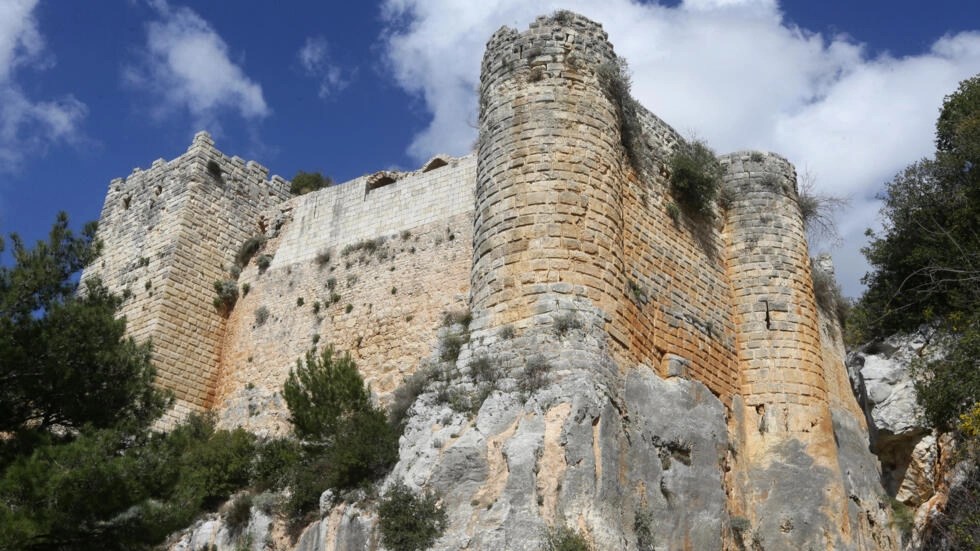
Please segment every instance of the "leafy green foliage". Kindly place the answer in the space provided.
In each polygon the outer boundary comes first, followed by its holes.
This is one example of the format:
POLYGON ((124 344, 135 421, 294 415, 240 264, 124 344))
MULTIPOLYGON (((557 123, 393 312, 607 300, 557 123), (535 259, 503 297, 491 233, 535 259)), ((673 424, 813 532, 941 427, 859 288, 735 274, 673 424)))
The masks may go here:
POLYGON ((980 329, 974 324, 964 332, 954 336, 944 338, 944 344, 949 350, 946 356, 940 360, 932 361, 919 360, 912 365, 916 376, 915 385, 917 400, 923 411, 924 416, 931 426, 949 430, 955 427, 961 415, 967 413, 980 402, 980 329))
POLYGON ((328 487, 336 489, 350 489, 365 485, 381 477, 398 460, 398 435, 389 425, 384 412, 373 408, 353 412, 342 423, 334 444, 327 447, 324 453, 330 468, 325 479, 328 487))
POLYGON ((358 411, 365 411, 371 408, 369 394, 352 358, 347 353, 337 354, 332 346, 327 346, 318 357, 313 350, 307 352, 304 362, 297 360, 296 368, 291 370, 284 386, 283 394, 291 414, 291 421, 298 436, 304 439, 327 442, 334 438, 343 420, 358 411))
POLYGON ((292 370, 284 386, 283 394, 288 406, 296 434, 305 441, 289 483, 292 494, 286 508, 294 518, 315 507, 321 493, 327 489, 346 490, 366 485, 384 474, 398 459, 398 434, 388 422, 384 412, 371 405, 369 393, 349 354, 337 355, 330 345, 318 356, 312 351, 292 370))
POLYGON ((584 535, 566 526, 562 525, 549 529, 546 535, 545 544, 542 551, 592 551, 595 549, 589 542, 584 535))
POLYGON ((293 195, 301 195, 333 185, 333 180, 329 177, 325 177, 319 172, 308 173, 303 171, 298 171, 291 181, 290 192, 293 195))
POLYGON ((12 235, 14 266, 0 268, 0 431, 22 436, 24 432, 45 433, 54 427, 79 428, 87 424, 99 428, 111 427, 123 421, 145 425, 161 413, 168 400, 150 385, 155 373, 150 361, 150 348, 125 337, 125 320, 114 315, 121 301, 96 280, 87 280, 81 294, 72 278, 99 253, 99 245, 94 240, 95 225, 90 223, 79 237, 68 229, 68 218, 62 213, 57 218, 47 242, 40 242, 28 250, 17 235, 12 235))
POLYGON ((438 503, 438 499, 432 494, 417 495, 401 482, 392 486, 381 500, 378 509, 379 525, 383 546, 393 551, 419 551, 430 548, 435 541, 444 531, 447 523, 447 514, 438 503))
POLYGON ((72 442, 40 446, 30 455, 20 457, 7 468, 0 479, 0 549, 143 549, 159 543, 170 533, 186 525, 202 511, 212 509, 236 490, 247 485, 249 468, 254 452, 254 437, 243 431, 217 431, 208 417, 194 417, 168 434, 131 433, 115 429, 84 430, 72 442))
POLYGON ((48 240, 28 250, 18 237, 12 235, 14 266, 0 268, 0 431, 10 435, 0 441, 0 549, 29 549, 118 550, 147 549, 249 483, 255 438, 243 431, 218 431, 210 419, 194 417, 168 434, 151 434, 147 427, 165 408, 169 399, 151 385, 154 377, 149 347, 124 337, 126 320, 115 318, 121 301, 96 280, 86 280, 80 294, 72 277, 99 253, 91 224, 79 237, 68 230, 66 217, 60 214, 48 240))
POLYGON ((279 438, 260 443, 256 448, 255 459, 251 466, 251 484, 258 491, 281 490, 289 485, 291 473, 302 457, 302 447, 294 438, 279 438))
POLYGON ((863 278, 868 287, 848 322, 858 325, 857 334, 875 339, 897 331, 909 331, 926 322, 940 329, 947 353, 943 360, 918 363, 916 387, 919 401, 931 425, 948 429, 980 400, 980 235, 980 140, 980 76, 962 82, 956 92, 946 97, 937 125, 936 156, 910 165, 887 185, 881 213, 884 223, 880 236, 869 231, 870 243, 863 251, 873 269, 863 278))
POLYGON ((669 163, 671 188, 680 205, 693 214, 703 216, 712 216, 712 204, 720 188, 723 168, 712 150, 700 140, 679 144, 669 163))
POLYGON ((937 149, 935 157, 912 164, 894 178, 881 198, 884 202, 881 214, 885 222, 881 235, 870 233, 871 242, 864 252, 874 270, 864 277, 869 290, 862 301, 869 311, 873 334, 880 335, 899 329, 911 329, 921 323, 974 311, 980 300, 980 195, 980 75, 962 82, 956 93, 946 97, 937 125, 937 149))
POLYGON ((214 289, 216 294, 213 300, 213 305, 221 312, 225 314, 229 313, 237 301, 239 294, 237 282, 233 280, 219 280, 214 282, 214 289))
POLYGON ((389 418, 392 425, 398 428, 402 428, 408 416, 408 412, 417 399, 438 377, 438 369, 432 366, 428 366, 418 370, 405 378, 400 386, 395 390, 393 399, 389 409, 389 418))

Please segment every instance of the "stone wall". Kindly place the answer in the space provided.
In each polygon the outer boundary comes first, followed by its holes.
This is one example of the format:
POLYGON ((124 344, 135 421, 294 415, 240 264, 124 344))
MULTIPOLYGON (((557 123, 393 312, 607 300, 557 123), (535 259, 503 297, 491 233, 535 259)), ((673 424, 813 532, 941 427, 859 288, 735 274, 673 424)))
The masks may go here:
POLYGON ((284 232, 273 262, 274 268, 312 259, 322 250, 332 247, 338 247, 420 226, 439 223, 459 214, 473 212, 473 185, 477 160, 473 155, 457 159, 440 156, 429 161, 420 170, 409 173, 386 171, 366 176, 295 199, 283 208, 291 209, 291 222, 284 232))
MULTIPOLYGON (((361 250, 342 255, 343 247, 324 247, 320 252, 329 252, 330 260, 321 263, 316 258, 287 264, 279 261, 261 275, 254 263, 244 270, 239 282, 250 291, 240 298, 229 318, 221 362, 222 377, 217 404, 224 424, 246 427, 258 433, 275 433, 286 430, 284 405, 279 394, 290 369, 309 350, 334 345, 338 350, 350 352, 367 384, 384 403, 405 376, 412 374, 434 351, 445 313, 466 310, 469 291, 468 276, 471 260, 471 217, 467 213, 386 235, 373 252, 361 250), (267 318, 259 323, 260 310, 265 310, 267 318)), ((279 254, 275 239, 260 254, 279 254)))
POLYGON ((226 278, 239 246, 250 236, 260 232, 261 211, 287 198, 286 181, 279 178, 268 179, 268 170, 256 163, 225 155, 214 148, 212 139, 205 133, 198 133, 187 152, 169 163, 159 159, 147 170, 135 169, 128 178, 111 181, 100 219, 99 238, 103 241, 105 252, 97 264, 85 272, 85 277, 101 277, 113 291, 132 295, 122 306, 130 334, 139 339, 152 339, 159 384, 173 391, 177 400, 173 414, 178 418, 194 410, 200 411, 213 405, 224 319, 213 304, 214 282, 226 278))
POLYGON ((735 353, 735 339, 730 284, 724 256, 727 247, 722 234, 726 213, 717 207, 712 217, 693 216, 677 206, 676 200, 669 191, 669 160, 680 138, 674 130, 644 109, 639 114, 655 171, 639 175, 632 172, 620 190, 624 197, 625 217, 624 239, 627 263, 627 286, 620 300, 620 309, 624 314, 623 324, 628 330, 631 360, 653 366, 661 376, 679 375, 701 381, 726 401, 738 391, 739 373, 735 353))
MULTIPOLYGON (((595 84, 597 66, 614 55, 602 29, 576 16, 563 26, 541 18, 523 35, 504 27, 488 43, 481 82, 481 135, 478 159, 472 279, 472 309, 479 314, 478 328, 509 324, 522 329, 533 323, 535 317, 554 310, 574 310, 586 302, 599 308, 608 321, 612 321, 624 287, 622 235, 622 199, 615 186, 622 179, 615 107, 595 84)), ((610 334, 615 338, 620 326, 609 324, 610 334)))

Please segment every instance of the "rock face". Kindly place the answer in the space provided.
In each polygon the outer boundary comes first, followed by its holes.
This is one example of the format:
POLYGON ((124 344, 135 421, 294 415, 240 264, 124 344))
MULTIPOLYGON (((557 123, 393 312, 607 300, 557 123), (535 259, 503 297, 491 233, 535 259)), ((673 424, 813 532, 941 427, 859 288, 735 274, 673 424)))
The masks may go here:
POLYGON ((935 521, 942 519, 944 509, 954 496, 961 495, 973 481, 967 479, 975 473, 958 453, 952 435, 926 429, 917 408, 912 370, 917 360, 940 359, 943 353, 942 337, 929 327, 924 326, 914 333, 893 335, 882 341, 869 344, 851 353, 846 361, 856 393, 860 398, 869 422, 872 447, 881 462, 883 485, 895 501, 910 508, 913 521, 906 536, 906 550, 944 548, 944 538, 934 530, 935 521))
POLYGON ((925 327, 916 333, 895 335, 881 342, 862 347, 848 356, 847 364, 859 392, 863 389, 863 403, 869 422, 872 448, 881 461, 883 482, 887 491, 898 500, 916 508, 934 494, 937 480, 935 469, 938 455, 936 437, 924 427, 917 408, 913 378, 910 368, 914 360, 931 352, 929 346, 933 336, 931 331, 925 327))
POLYGON ((651 533, 661 548, 721 549, 728 521, 723 477, 727 443, 723 404, 700 383, 676 378, 665 380, 640 365, 613 383, 592 376, 603 359, 583 347, 570 348, 568 340, 595 342, 580 330, 560 340, 547 333, 522 335, 512 340, 473 348, 483 354, 501 353, 501 367, 511 374, 484 403, 472 421, 426 394, 418 401, 402 442, 401 458, 392 475, 415 487, 429 487, 441 494, 450 517, 450 528, 435 547, 445 549, 539 549, 547 528, 564 524, 586 534, 601 549, 637 549, 635 525, 646 517, 654 519, 651 533), (536 349, 542 341, 548 345, 539 349, 559 352, 546 360, 549 366, 546 386, 529 396, 516 389, 523 374, 523 354, 503 355, 503 350, 515 351, 531 344, 536 349))

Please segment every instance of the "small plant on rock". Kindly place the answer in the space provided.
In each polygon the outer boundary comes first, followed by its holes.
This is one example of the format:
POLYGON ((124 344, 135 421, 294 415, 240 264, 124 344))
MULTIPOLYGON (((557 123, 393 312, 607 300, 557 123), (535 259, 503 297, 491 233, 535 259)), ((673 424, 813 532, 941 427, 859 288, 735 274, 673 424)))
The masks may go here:
POLYGON ((576 531, 569 527, 562 525, 550 528, 547 532, 544 545, 541 551, 595 551, 595 548, 581 532, 576 531))
POLYGON ((461 325, 465 328, 467 328, 472 320, 472 315, 470 311, 466 309, 461 310, 457 310, 444 312, 442 324, 445 327, 450 327, 457 324, 461 325))
POLYGON ((260 274, 264 273, 271 265, 272 257, 271 255, 260 255, 257 260, 256 263, 260 274))
POLYGON ((333 185, 333 180, 329 177, 325 177, 319 172, 308 173, 303 171, 298 171, 291 181, 290 188, 291 195, 301 195, 333 185))
POLYGON ((566 312, 554 318, 554 328, 556 333, 560 336, 565 336, 570 331, 576 329, 580 329, 583 325, 574 312, 566 312))
POLYGON ((526 363, 525 368, 518 380, 518 386, 524 396, 529 397, 546 385, 548 373, 552 368, 551 364, 541 355, 536 355, 528 359, 526 363))
POLYGON ((635 513, 634 524, 634 532, 637 542, 637 551, 655 551, 655 540, 653 532, 654 521, 654 517, 653 513, 648 506, 644 505, 639 507, 635 513))
POLYGON ((220 311, 225 314, 231 311, 235 304, 238 298, 238 287, 236 282, 232 280, 220 280, 214 282, 214 287, 216 294, 213 300, 213 305, 220 311))
POLYGON ((232 500, 228 509, 225 518, 225 522, 230 532, 234 535, 240 534, 247 526, 250 520, 251 512, 251 508, 253 504, 253 498, 251 494, 243 494, 232 500))
POLYGON ((622 57, 615 60, 604 63, 598 67, 596 72, 599 83, 610 102, 616 109, 620 124, 620 140, 630 164, 637 174, 648 174, 652 172, 653 157, 650 148, 645 140, 643 127, 640 117, 641 105, 631 96, 631 77, 627 63, 622 57))
POLYGON ((269 312, 268 308, 264 306, 261 306, 254 311, 255 318, 255 322, 256 326, 262 326, 267 320, 269 316, 269 312))
POLYGON ((811 257, 811 276, 815 299, 819 308, 826 314, 834 318, 843 327, 847 318, 850 304, 843 295, 839 285, 832 275, 818 268, 811 257))
POLYGON ((680 203, 693 214, 710 218, 712 204, 718 192, 724 170, 714 153, 704 142, 696 141, 680 144, 670 160, 670 182, 672 191, 680 203))
POLYGON ((381 540, 385 548, 395 551, 419 551, 430 548, 436 540, 445 530, 447 523, 447 513, 438 503, 437 497, 429 493, 418 495, 402 483, 397 483, 390 488, 381 500, 378 509, 378 523, 381 533, 381 540))
POLYGON ((442 339, 440 345, 440 360, 447 362, 455 362, 458 358, 463 345, 469 340, 466 334, 452 333, 447 333, 442 339))
POLYGON ((834 217, 849 206, 849 200, 846 198, 817 192, 815 188, 815 180, 811 174, 805 173, 800 177, 799 184, 798 201, 804 225, 811 248, 824 243, 834 247, 842 242, 834 217))
POLYGON ((265 245, 266 239, 263 235, 256 235, 247 239, 238 250, 235 260, 235 265, 240 268, 244 268, 255 254, 265 245))
POLYGON ((329 250, 323 250, 318 253, 316 257, 316 261, 318 268, 322 268, 329 263, 331 259, 331 255, 329 250))

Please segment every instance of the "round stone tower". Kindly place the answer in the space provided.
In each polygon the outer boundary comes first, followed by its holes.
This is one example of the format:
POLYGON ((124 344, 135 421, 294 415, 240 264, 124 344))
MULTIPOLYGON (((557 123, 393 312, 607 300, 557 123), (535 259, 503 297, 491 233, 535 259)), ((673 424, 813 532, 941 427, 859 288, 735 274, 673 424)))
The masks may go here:
POLYGON ((830 548, 847 539, 846 500, 842 485, 820 346, 820 338, 805 231, 797 197, 795 169, 788 161, 774 154, 741 152, 721 158, 726 170, 725 182, 733 198, 727 214, 727 262, 736 314, 737 355, 741 373, 741 403, 732 406, 740 409, 742 450, 736 483, 740 487, 745 515, 774 548, 803 548, 795 545, 826 543, 830 548))
POLYGON ((521 328, 533 324, 536 317, 559 309, 595 312, 597 323, 611 320, 624 287, 622 233, 622 156, 617 111, 599 83, 599 72, 615 67, 616 56, 601 25, 566 11, 538 19, 523 34, 505 27, 495 33, 489 41, 483 62, 480 95, 480 130, 474 230, 474 260, 471 274, 472 304, 476 323, 483 328, 512 324, 521 328))

